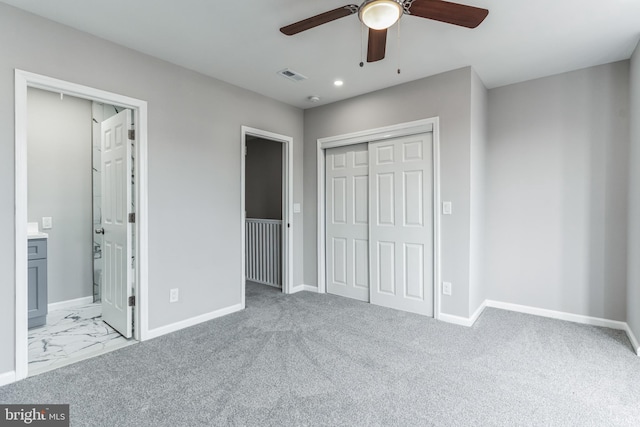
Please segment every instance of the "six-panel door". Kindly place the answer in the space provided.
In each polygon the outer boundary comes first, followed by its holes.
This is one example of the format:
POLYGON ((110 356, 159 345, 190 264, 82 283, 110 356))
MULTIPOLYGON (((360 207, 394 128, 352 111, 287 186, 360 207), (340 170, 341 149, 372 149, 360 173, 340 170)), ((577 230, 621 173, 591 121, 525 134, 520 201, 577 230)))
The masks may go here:
POLYGON ((433 316, 433 187, 432 134, 428 133, 376 142, 369 144, 370 174, 369 210, 370 216, 369 236, 370 270, 370 302, 374 304, 426 315, 433 316))
POLYGON ((131 111, 126 109, 104 121, 101 126, 102 206, 102 212, 104 236, 102 253, 104 258, 102 301, 102 319, 128 339, 132 334, 132 308, 127 304, 132 291, 132 269, 129 261, 131 257, 131 226, 127 219, 132 196, 130 183, 131 169, 131 145, 128 138, 128 131, 131 120, 131 111))
POLYGON ((326 257, 327 292, 364 301, 369 301, 368 206, 368 158, 367 143, 326 150, 326 257))
POLYGON ((325 151, 326 225, 326 263, 327 292, 406 311, 433 316, 433 144, 432 133, 330 149, 325 151))

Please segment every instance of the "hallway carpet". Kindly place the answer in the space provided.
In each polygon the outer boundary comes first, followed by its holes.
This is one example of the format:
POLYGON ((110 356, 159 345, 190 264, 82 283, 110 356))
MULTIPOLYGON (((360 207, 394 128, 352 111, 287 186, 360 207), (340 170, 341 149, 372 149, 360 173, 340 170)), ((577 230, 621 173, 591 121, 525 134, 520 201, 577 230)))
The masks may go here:
POLYGON ((455 326, 427 318, 338 297, 304 292, 288 296, 266 286, 247 284, 246 310, 0 388, 0 403, 70 403, 72 426, 319 426, 640 426, 640 358, 634 355, 624 332, 487 308, 473 328, 455 326))

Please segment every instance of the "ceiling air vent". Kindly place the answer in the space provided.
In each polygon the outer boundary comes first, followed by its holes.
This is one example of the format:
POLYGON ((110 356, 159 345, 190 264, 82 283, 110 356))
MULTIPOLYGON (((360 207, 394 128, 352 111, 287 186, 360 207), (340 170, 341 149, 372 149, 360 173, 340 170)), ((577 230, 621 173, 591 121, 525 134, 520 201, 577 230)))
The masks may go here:
POLYGON ((296 82, 302 81, 307 79, 307 77, 297 72, 287 68, 284 69, 278 72, 278 74, 286 78, 296 82))

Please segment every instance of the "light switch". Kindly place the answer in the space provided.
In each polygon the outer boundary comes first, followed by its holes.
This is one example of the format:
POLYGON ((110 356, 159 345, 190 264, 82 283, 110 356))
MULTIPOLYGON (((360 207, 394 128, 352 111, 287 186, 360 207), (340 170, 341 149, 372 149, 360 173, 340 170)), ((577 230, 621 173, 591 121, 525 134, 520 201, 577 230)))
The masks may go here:
POLYGON ((42 220, 42 229, 52 229, 52 217, 43 217, 42 220))
POLYGON ((293 209, 294 213, 300 213, 301 211, 301 207, 300 203, 294 203, 293 205, 293 209))
POLYGON ((452 213, 452 202, 448 201, 444 201, 442 207, 443 211, 443 215, 451 215, 452 213))

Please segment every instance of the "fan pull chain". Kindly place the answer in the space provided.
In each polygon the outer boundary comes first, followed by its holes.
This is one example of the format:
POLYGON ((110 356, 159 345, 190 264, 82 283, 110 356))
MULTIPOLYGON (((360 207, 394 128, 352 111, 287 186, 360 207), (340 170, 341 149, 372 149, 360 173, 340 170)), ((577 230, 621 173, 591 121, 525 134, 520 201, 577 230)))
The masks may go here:
POLYGON ((401 51, 400 34, 401 36, 400 27, 401 23, 400 19, 397 23, 397 45, 398 59, 398 63, 397 74, 401 74, 400 64, 401 62, 401 51))
POLYGON ((364 28, 364 24, 361 23, 361 28, 360 35, 361 41, 360 54, 361 60, 359 64, 360 67, 362 68, 364 65, 364 56, 363 52, 364 48, 364 34, 363 36, 364 28))

